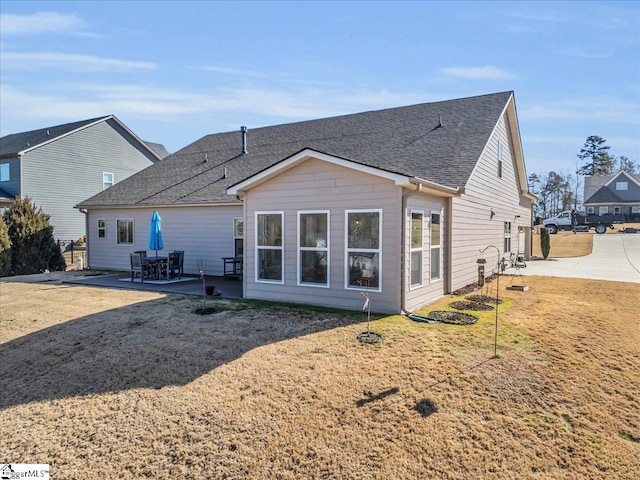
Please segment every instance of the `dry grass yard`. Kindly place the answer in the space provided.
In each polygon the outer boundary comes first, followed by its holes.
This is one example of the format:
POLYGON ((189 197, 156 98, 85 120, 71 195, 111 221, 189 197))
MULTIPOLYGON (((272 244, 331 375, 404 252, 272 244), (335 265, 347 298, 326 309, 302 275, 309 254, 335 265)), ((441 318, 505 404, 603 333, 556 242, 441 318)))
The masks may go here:
MULTIPOLYGON (((372 320, 371 329, 384 337, 379 345, 362 345, 355 337, 367 327, 364 315, 276 305, 216 302, 220 313, 202 317, 191 312, 200 304, 197 298, 46 283, 0 283, 0 462, 51 464, 52 479, 382 479, 640 479, 640 330, 637 319, 640 285, 586 280, 527 277, 529 292, 500 291, 498 358, 492 358, 495 312, 481 312, 479 322, 470 326, 417 323, 396 315, 372 320)), ((449 296, 421 313, 444 308, 457 297, 449 296)), ((481 293, 496 295, 491 284, 481 293)))
MULTIPOLYGON (((593 235, 596 235, 594 229, 587 232, 574 233, 570 231, 561 231, 556 234, 550 236, 550 244, 551 246, 549 256, 551 258, 559 258, 578 257, 591 254, 593 245, 593 235)), ((616 234, 628 227, 640 230, 640 224, 634 223, 614 225, 614 229, 608 229, 606 234, 616 234)), ((533 235, 533 247, 532 255, 536 257, 542 258, 542 254, 540 244, 540 235, 533 235)))

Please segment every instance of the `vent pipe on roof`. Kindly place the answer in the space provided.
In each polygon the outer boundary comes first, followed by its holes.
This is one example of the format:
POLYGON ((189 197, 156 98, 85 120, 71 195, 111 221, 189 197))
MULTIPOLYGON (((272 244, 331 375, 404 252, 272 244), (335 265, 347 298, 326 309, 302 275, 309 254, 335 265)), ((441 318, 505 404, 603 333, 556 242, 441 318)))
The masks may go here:
POLYGON ((246 154, 248 153, 247 148, 247 128, 246 126, 242 126, 241 125, 240 130, 242 134, 242 155, 246 154))
POLYGON ((442 117, 440 114, 439 117, 437 128, 443 127, 444 125, 442 121, 442 117))

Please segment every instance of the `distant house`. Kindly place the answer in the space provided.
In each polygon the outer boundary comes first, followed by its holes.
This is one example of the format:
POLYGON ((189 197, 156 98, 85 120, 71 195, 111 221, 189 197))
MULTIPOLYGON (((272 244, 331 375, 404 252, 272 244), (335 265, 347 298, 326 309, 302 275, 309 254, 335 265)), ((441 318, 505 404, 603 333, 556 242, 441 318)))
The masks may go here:
POLYGON ((203 266, 208 275, 223 275, 225 258, 243 258, 243 295, 248 298, 289 301, 351 309, 362 308, 364 290, 369 294, 374 311, 389 312, 409 311, 477 280, 477 258, 485 258, 489 265, 497 265, 499 257, 520 251, 529 253, 532 203, 536 197, 529 193, 513 92, 409 106, 207 136, 103 192, 77 204, 88 213, 88 265, 93 268, 128 269, 130 252, 146 248, 150 218, 155 209, 161 213, 165 250, 185 250, 185 272, 195 274, 203 266))
POLYGON ((86 233, 86 217, 74 207, 77 203, 99 192, 156 162, 163 157, 164 147, 156 144, 152 146, 141 140, 113 115, 4 136, 0 140, 0 208, 6 208, 18 196, 29 197, 49 215, 56 239, 75 240, 86 233))
POLYGON ((630 174, 624 171, 620 171, 614 174, 598 176, 591 176, 585 177, 584 186, 584 203, 587 214, 605 215, 610 214, 616 216, 621 216, 623 221, 630 222, 640 222, 640 174, 630 174))

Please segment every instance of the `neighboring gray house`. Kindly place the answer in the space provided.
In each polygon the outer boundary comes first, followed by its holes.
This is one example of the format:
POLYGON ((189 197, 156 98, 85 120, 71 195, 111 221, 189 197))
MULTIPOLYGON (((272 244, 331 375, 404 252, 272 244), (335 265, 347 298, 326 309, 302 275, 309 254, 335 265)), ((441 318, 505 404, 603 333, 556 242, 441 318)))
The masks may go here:
POLYGON ((149 166, 161 158, 164 147, 153 144, 153 148, 141 140, 113 115, 112 115, 0 137, 0 208, 5 208, 18 196, 29 197, 49 215, 54 229, 54 236, 61 240, 76 240, 86 233, 84 215, 73 207, 79 202, 149 166))
POLYGON ((185 272, 196 275, 203 264, 206 275, 222 275, 224 257, 244 256, 243 293, 248 298, 290 301, 352 309, 362 308, 364 290, 369 294, 374 310, 385 312, 409 311, 477 280, 477 258, 485 258, 489 266, 497 265, 498 257, 519 251, 529 253, 532 203, 536 197, 529 193, 513 92, 502 93, 396 108, 206 136, 152 166, 78 205, 88 213, 88 265, 92 268, 129 269, 129 252, 146 248, 150 218, 155 209, 161 214, 165 250, 185 250, 185 272), (488 244, 496 247, 479 254, 488 244))
POLYGON ((614 174, 598 176, 586 176, 584 182, 584 203, 587 214, 605 215, 610 214, 617 216, 622 216, 622 221, 640 223, 640 174, 630 174, 624 171, 620 171, 614 174))

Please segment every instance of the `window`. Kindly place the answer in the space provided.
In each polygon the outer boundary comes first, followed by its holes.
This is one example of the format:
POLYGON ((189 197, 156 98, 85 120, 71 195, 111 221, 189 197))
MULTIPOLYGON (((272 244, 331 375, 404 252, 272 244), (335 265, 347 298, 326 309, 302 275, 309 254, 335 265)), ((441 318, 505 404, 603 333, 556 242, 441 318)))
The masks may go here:
POLYGON ((2 163, 4 164, 0 164, 0 182, 6 182, 10 181, 10 164, 8 163, 2 163))
POLYGON ((114 174, 112 173, 107 172, 103 172, 103 190, 104 190, 112 186, 114 182, 114 174))
POLYGON ((117 245, 134 245, 134 219, 117 219, 117 245))
POLYGON ((502 179, 503 159, 503 146, 502 142, 498 142, 498 163, 497 176, 502 179))
POLYGON ((298 285, 328 286, 329 233, 329 212, 298 212, 298 238, 299 242, 298 246, 299 250, 298 255, 298 285))
POLYGON ((441 277, 441 230, 440 226, 441 218, 441 214, 431 213, 430 238, 431 238, 430 253, 430 280, 439 280, 441 277))
POLYGON ((97 230, 98 238, 105 238, 106 236, 106 220, 104 219, 98 219, 97 222, 97 230))
POLYGON ((512 252, 511 251, 511 222, 504 222, 504 253, 512 252))
POLYGON ((244 226, 242 217, 237 217, 233 219, 233 226, 234 248, 234 257, 243 257, 243 232, 244 226))
POLYGON ((616 182, 616 190, 628 190, 628 182, 624 181, 626 182, 616 182))
POLYGON ((614 213, 615 215, 619 215, 621 212, 621 211, 620 207, 614 207, 614 213))
POLYGON ((599 215, 608 214, 608 206, 600 206, 599 209, 599 215))
POLYGON ((283 216, 283 212, 256 212, 256 281, 283 283, 283 243, 282 238, 283 216))
POLYGON ((423 245, 423 212, 411 211, 411 230, 410 277, 411 275, 410 282, 411 287, 416 287, 422 285, 423 245))
POLYGON ((381 290, 381 275, 380 266, 382 210, 349 210, 345 211, 346 219, 346 266, 347 270, 345 274, 346 282, 345 288, 381 290))
POLYGON ((587 207, 587 214, 594 214, 594 207, 587 207))

